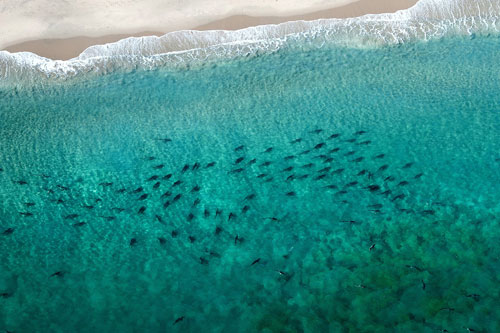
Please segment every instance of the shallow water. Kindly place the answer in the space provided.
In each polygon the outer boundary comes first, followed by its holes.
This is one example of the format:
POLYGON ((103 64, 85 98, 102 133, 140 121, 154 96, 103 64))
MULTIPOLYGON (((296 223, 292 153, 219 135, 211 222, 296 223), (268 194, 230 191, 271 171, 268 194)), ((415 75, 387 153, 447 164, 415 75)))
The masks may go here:
POLYGON ((160 70, 117 73, 79 82, 0 91, 0 288, 0 328, 16 332, 136 332, 215 332, 257 331, 274 332, 432 332, 438 330, 500 332, 499 242, 500 184, 500 68, 499 37, 491 36, 469 39, 457 38, 364 50, 329 47, 310 51, 284 50, 268 55, 182 71, 160 70))

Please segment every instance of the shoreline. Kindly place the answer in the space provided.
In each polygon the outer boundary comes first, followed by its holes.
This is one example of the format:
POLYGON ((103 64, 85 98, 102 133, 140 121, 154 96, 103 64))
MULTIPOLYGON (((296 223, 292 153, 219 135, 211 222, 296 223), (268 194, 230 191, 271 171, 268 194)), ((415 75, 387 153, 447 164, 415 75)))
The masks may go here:
MULTIPOLYGON (((289 21, 325 19, 334 18, 348 18, 362 16, 368 14, 390 13, 409 8, 416 4, 419 0, 360 0, 348 4, 324 10, 316 11, 302 15, 282 16, 260 16, 234 15, 204 24, 193 27, 192 30, 236 30, 254 26, 283 23, 289 21)), ((128 37, 155 36, 161 36, 168 32, 177 31, 167 29, 163 31, 145 30, 139 32, 126 34, 115 34, 111 33, 98 37, 77 36, 73 37, 59 39, 55 38, 39 39, 12 44, 2 49, 12 53, 21 52, 31 52, 43 57, 55 60, 67 60, 76 57, 90 46, 115 42, 128 37)))

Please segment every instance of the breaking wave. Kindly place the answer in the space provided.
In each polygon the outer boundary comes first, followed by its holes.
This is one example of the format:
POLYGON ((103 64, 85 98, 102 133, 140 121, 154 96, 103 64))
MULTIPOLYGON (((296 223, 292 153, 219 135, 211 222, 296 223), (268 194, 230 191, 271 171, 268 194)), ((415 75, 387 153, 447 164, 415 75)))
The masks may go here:
POLYGON ((350 47, 376 47, 422 40, 423 41, 456 35, 467 35, 497 33, 500 28, 500 0, 420 0, 416 5, 406 10, 384 14, 371 14, 356 18, 338 19, 323 19, 311 21, 293 21, 275 25, 265 25, 247 28, 235 31, 215 30, 211 31, 180 31, 168 33, 160 37, 151 36, 127 38, 114 43, 89 47, 77 57, 66 61, 48 59, 29 52, 10 53, 6 51, 0 51, 0 83, 32 83, 48 79, 57 81, 65 80, 86 74, 102 74, 112 72, 116 70, 151 69, 163 66, 184 67, 224 59, 249 56, 276 51, 284 47, 297 47, 301 48, 320 47, 326 44, 350 47))

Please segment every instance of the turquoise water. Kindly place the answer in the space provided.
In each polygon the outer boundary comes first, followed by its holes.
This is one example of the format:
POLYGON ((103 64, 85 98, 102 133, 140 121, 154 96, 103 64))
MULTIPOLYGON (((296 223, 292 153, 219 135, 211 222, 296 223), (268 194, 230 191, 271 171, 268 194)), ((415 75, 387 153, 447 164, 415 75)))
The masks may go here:
POLYGON ((425 332, 500 331, 500 217, 500 38, 492 37, 457 38, 364 50, 329 47, 314 50, 284 49, 276 53, 185 70, 158 70, 116 73, 76 82, 0 90, 0 329, 17 332, 425 332))

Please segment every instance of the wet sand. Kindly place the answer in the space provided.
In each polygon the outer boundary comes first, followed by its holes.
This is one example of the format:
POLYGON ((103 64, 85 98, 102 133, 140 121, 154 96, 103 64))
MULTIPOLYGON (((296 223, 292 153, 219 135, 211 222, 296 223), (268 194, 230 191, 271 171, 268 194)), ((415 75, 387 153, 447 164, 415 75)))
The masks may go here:
MULTIPOLYGON (((191 29, 198 30, 235 30, 257 25, 272 24, 276 24, 289 21, 304 20, 313 20, 323 18, 342 18, 355 17, 367 14, 375 14, 387 12, 394 12, 398 10, 406 9, 414 5, 419 0, 361 0, 346 5, 325 10, 315 11, 304 15, 282 16, 263 16, 235 15, 208 23, 192 27, 191 29)), ((55 38, 40 39, 13 43, 4 49, 10 52, 32 52, 47 58, 65 60, 78 56, 83 50, 92 45, 115 42, 121 39, 129 37, 149 36, 153 35, 160 36, 164 34, 178 29, 170 30, 167 26, 163 31, 144 31, 115 34, 104 34, 98 37, 80 36, 59 39, 55 38)))

